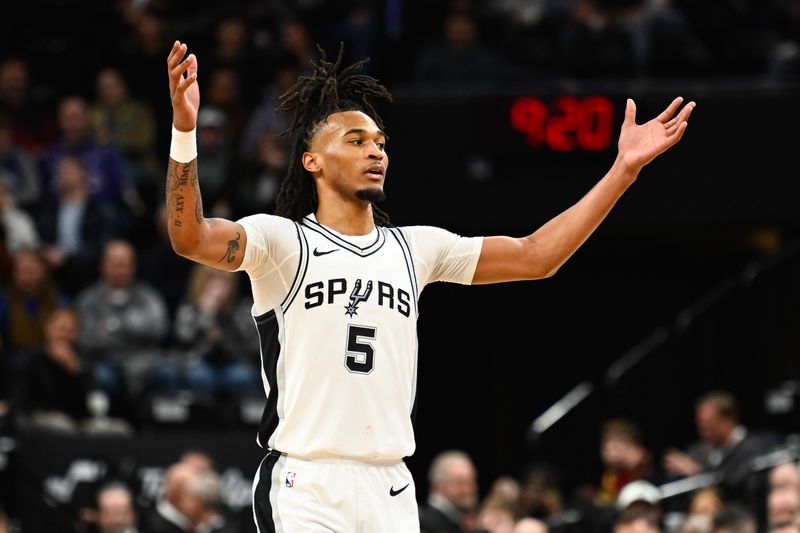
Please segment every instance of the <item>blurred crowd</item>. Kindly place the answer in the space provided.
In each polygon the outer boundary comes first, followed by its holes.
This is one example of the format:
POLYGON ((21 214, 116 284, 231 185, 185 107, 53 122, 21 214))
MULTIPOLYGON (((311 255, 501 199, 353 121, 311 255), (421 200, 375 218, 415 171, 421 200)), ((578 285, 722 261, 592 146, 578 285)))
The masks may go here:
POLYGON ((574 77, 677 76, 746 76, 789 80, 797 73, 800 3, 796 0, 691 2, 680 0, 508 0, 493 2, 458 0, 425 3, 425 17, 417 4, 325 1, 193 3, 177 0, 120 0, 116 2, 65 1, 55 4, 31 2, 6 5, 0 62, 0 354, 0 414, 13 409, 27 421, 74 429, 86 414, 88 393, 95 413, 113 412, 132 425, 138 423, 135 407, 142 395, 187 392, 199 398, 251 395, 259 392, 258 348, 248 316, 248 291, 239 278, 194 267, 173 253, 164 233, 163 182, 171 119, 165 65, 166 54, 175 37, 187 41, 199 58, 202 107, 198 118, 199 176, 206 215, 233 218, 272 210, 287 161, 286 118, 275 114, 278 96, 305 72, 318 43, 346 42, 345 60, 376 57, 371 69, 389 85, 442 82, 463 84, 574 77), (51 16, 34 28, 22 23, 36 15, 36 9, 48 9, 51 16))
MULTIPOLYGON (((427 480, 417 479, 421 533, 800 533, 800 438, 747 427, 740 420, 736 399, 725 391, 712 391, 696 400, 694 416, 698 440, 682 448, 650 449, 646 443, 656 437, 641 434, 635 422, 620 418, 608 419, 597 435, 590 432, 579 437, 597 440, 597 475, 583 471, 576 486, 565 486, 562 475, 571 465, 550 463, 540 456, 523 471, 489 480, 482 479, 468 452, 447 449, 434 457, 429 465, 427 480)), ((253 530, 249 508, 236 510, 224 505, 219 473, 215 469, 214 458, 202 449, 187 449, 175 463, 159 470, 157 490, 145 490, 141 478, 100 477, 84 490, 75 490, 70 513, 57 522, 58 532, 79 533, 243 532, 253 530)), ((0 533, 3 516, 0 507, 0 533)))
MULTIPOLYGON (((53 517, 42 517, 39 524, 24 524, 20 531, 56 531, 63 533, 232 533, 251 530, 249 513, 235 513, 224 505, 224 480, 217 470, 213 459, 206 451, 190 449, 183 452, 177 461, 156 472, 157 485, 154 498, 143 505, 142 487, 123 479, 103 479, 98 482, 79 486, 70 507, 71 513, 54 513, 53 517)), ((0 533, 15 531, 6 529, 6 520, 0 507, 0 533)))
MULTIPOLYGON (((178 406, 203 406, 211 413, 203 423, 253 423, 259 411, 245 408, 256 398, 263 402, 257 334, 250 315, 251 298, 242 277, 193 265, 173 253, 166 234, 163 187, 171 119, 167 94, 166 55, 174 38, 184 39, 199 58, 202 107, 198 120, 199 174, 206 215, 233 218, 272 210, 288 157, 285 118, 274 114, 278 98, 308 67, 317 43, 346 42, 345 61, 374 57, 369 70, 390 85, 530 81, 571 78, 698 77, 754 77, 767 80, 796 80, 800 71, 800 0, 548 0, 448 1, 417 3, 319 0, 271 2, 241 0, 222 3, 169 0, 120 0, 116 2, 34 1, 4 6, 0 79, 0 427, 75 433, 129 434, 148 422, 191 420, 178 406)), ((788 463, 754 470, 752 459, 786 445, 783 436, 751 433, 739 424, 733 399, 723 393, 699 402, 696 414, 700 443, 684 452, 671 450, 657 462, 633 422, 610 420, 601 437, 603 476, 574 495, 562 493, 557 466, 537 464, 519 478, 496 479, 483 502, 478 503, 477 473, 463 452, 445 452, 430 466, 430 500, 421 508, 424 532, 469 531, 517 533, 549 531, 698 532, 798 531, 800 480, 796 465, 788 463), (659 487, 678 478, 697 479, 698 488, 666 497, 659 487)), ((194 519, 193 531, 214 531, 220 517, 197 501, 213 502, 214 482, 209 469, 179 463, 167 478, 162 514, 194 519)), ((101 490, 87 521, 102 531, 136 531, 131 488, 114 482, 101 490)))
POLYGON ((613 418, 604 424, 599 439, 599 461, 603 470, 594 481, 584 475, 585 482, 576 487, 563 487, 560 474, 569 466, 536 462, 519 476, 504 476, 492 481, 479 501, 479 477, 471 458, 464 452, 454 450, 443 452, 434 459, 429 470, 429 497, 420 509, 422 532, 428 533, 713 533, 800 532, 800 442, 782 435, 748 428, 740 423, 736 399, 725 391, 712 391, 698 399, 695 408, 695 422, 699 440, 685 449, 669 448, 658 457, 646 445, 647 439, 632 421, 613 418))

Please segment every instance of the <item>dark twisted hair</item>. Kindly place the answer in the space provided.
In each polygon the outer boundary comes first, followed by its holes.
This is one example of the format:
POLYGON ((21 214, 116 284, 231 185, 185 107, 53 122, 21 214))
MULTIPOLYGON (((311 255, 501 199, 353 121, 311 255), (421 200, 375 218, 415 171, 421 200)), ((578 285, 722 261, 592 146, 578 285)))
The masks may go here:
MULTIPOLYGON (((316 211, 318 204, 317 192, 311 174, 306 171, 302 163, 302 157, 319 125, 334 113, 352 110, 361 111, 373 119, 380 129, 384 129, 382 121, 370 102, 369 98, 380 98, 391 102, 392 98, 388 90, 374 78, 360 73, 368 58, 340 70, 343 52, 342 44, 335 62, 329 62, 325 53, 319 45, 320 61, 311 61, 312 76, 301 76, 292 88, 280 97, 280 104, 277 111, 291 113, 291 126, 284 134, 290 135, 291 147, 288 170, 276 200, 276 214, 298 221, 310 212, 316 211)), ((381 226, 391 225, 388 216, 372 203, 374 223, 381 226)))

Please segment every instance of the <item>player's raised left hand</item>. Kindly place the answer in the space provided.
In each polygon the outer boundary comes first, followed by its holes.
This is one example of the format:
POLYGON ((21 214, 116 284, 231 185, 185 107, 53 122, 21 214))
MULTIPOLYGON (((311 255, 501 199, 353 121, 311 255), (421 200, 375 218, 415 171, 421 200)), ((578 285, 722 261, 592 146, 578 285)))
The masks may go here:
POLYGON ((197 117, 199 109, 200 97, 197 81, 198 65, 196 55, 190 54, 184 58, 188 49, 185 43, 175 41, 167 59, 167 64, 169 79, 169 88, 173 111, 173 125, 180 131, 190 131, 196 127, 197 117))
POLYGON ((675 115, 683 102, 683 97, 678 97, 660 114, 655 118, 643 124, 636 124, 636 105, 632 99, 627 100, 625 115, 618 143, 619 156, 628 168, 633 172, 637 172, 656 157, 680 141, 688 125, 688 120, 696 104, 692 101, 687 104, 675 115))

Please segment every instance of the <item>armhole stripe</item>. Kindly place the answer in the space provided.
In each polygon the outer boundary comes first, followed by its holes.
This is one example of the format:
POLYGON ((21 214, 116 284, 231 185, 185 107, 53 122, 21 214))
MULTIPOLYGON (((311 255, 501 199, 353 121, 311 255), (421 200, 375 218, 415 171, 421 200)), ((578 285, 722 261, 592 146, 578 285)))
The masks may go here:
POLYGON ((419 294, 414 266, 413 263, 413 257, 411 256, 410 249, 400 229, 398 228, 392 228, 388 229, 397 241, 400 248, 403 254, 412 288, 414 295, 414 302, 415 312, 419 315, 417 305, 419 294))
POLYGON ((295 221, 298 241, 300 245, 300 253, 297 270, 293 281, 289 291, 281 304, 281 309, 285 314, 295 298, 304 279, 308 268, 308 243, 306 237, 299 224, 295 221))

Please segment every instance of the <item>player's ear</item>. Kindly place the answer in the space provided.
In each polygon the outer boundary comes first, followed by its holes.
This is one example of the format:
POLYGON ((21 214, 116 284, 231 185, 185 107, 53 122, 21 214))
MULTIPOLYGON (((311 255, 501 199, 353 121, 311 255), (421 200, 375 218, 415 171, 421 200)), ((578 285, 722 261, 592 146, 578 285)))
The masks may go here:
POLYGON ((310 152, 304 152, 302 156, 302 162, 304 167, 308 172, 312 173, 319 172, 321 169, 318 158, 317 154, 310 152))

